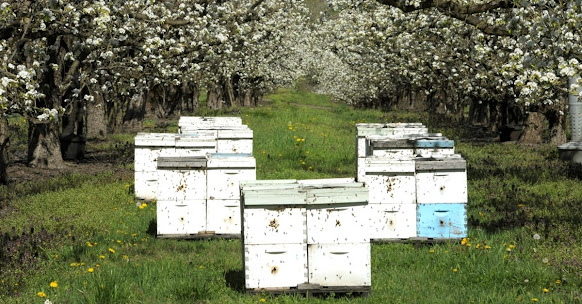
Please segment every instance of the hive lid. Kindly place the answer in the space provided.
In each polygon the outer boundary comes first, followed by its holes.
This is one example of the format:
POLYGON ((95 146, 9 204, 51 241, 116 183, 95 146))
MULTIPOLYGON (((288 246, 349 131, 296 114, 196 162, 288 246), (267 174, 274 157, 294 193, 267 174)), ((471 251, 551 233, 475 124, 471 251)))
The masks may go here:
POLYGON ((241 192, 241 196, 244 206, 287 206, 291 205, 298 206, 302 206, 306 205, 306 198, 305 193, 300 188, 288 189, 271 189, 267 190, 263 189, 255 189, 251 190, 243 189, 241 192))
POLYGON ((188 156, 184 157, 168 156, 159 156, 157 162, 157 169, 195 169, 206 168, 207 164, 206 156, 188 156))
POLYGON ((434 138, 428 138, 416 139, 414 142, 414 147, 417 148, 454 148, 454 141, 452 140, 447 139, 444 137, 436 137, 434 138))
POLYGON ((236 125, 241 125, 243 120, 239 117, 215 117, 193 116, 180 116, 178 123, 179 126, 186 125, 211 125, 215 126, 236 125))
POLYGON ((177 134, 173 133, 138 133, 135 137, 134 141, 136 147, 172 147, 175 145, 175 141, 177 134))
POLYGON ((414 148, 414 141, 409 139, 374 139, 369 141, 369 143, 370 147, 374 150, 380 149, 399 148, 414 148))
POLYGON ((185 125, 179 126, 180 133, 190 133, 199 131, 204 130, 249 130, 248 126, 246 125, 232 125, 220 126, 222 125, 217 126, 213 125, 189 125, 185 125))
POLYGON ((312 179, 298 180, 297 183, 303 186, 324 187, 332 187, 335 185, 340 186, 348 184, 355 184, 355 186, 358 186, 354 178, 332 178, 328 179, 312 179))
POLYGON ((352 187, 342 187, 319 189, 306 189, 306 200, 308 205, 319 205, 323 204, 327 205, 332 204, 366 204, 368 201, 368 196, 369 192, 367 188, 362 185, 364 184, 358 183, 362 186, 356 188, 352 187))
POLYGON ((207 156, 207 164, 208 168, 256 168, 256 161, 252 154, 236 153, 208 153, 207 156))
POLYGON ((415 159, 415 167, 416 171, 431 170, 466 170, 466 162, 460 155, 456 154, 454 155, 441 156, 435 157, 420 157, 415 159))

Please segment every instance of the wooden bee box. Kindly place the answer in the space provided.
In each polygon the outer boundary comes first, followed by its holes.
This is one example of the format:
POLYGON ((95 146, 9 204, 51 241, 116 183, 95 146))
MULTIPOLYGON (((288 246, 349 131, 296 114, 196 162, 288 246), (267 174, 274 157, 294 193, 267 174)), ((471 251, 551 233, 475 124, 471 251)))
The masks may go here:
POLYGON ((414 159, 389 159, 377 157, 369 157, 364 160, 364 168, 365 176, 364 180, 369 190, 369 204, 416 204, 416 190, 415 167, 414 159))
POLYGON ((238 199, 234 200, 209 200, 206 201, 206 227, 207 231, 211 231, 219 235, 240 235, 241 231, 241 213, 240 202, 238 199))
POLYGON ((370 242, 361 242, 359 243, 317 244, 309 244, 307 249, 308 255, 308 271, 309 283, 324 286, 353 286, 358 287, 367 286, 371 286, 371 271, 370 242))
POLYGON ((294 243, 292 244, 272 244, 268 245, 252 244, 245 244, 244 251, 245 288, 253 290, 260 289, 274 289, 291 288, 308 282, 307 265, 307 245, 303 243, 294 243))
POLYGON ((427 157, 443 155, 450 155, 454 154, 454 141, 446 139, 438 138, 424 138, 422 139, 416 139, 414 142, 415 155, 419 155, 423 157, 427 157))
POLYGON ((158 200, 170 201, 199 200, 205 200, 207 192, 206 181, 206 168, 207 164, 206 157, 168 157, 162 156, 158 158, 158 187, 157 196, 158 200))
POLYGON ((212 117, 190 116, 181 116, 178 121, 178 125, 180 128, 186 126, 205 128, 206 127, 229 126, 233 126, 242 125, 242 119, 239 117, 212 117))
POLYGON ((417 203, 421 204, 430 203, 467 203, 468 199, 467 190, 467 182, 466 161, 458 155, 434 158, 417 158, 415 163, 416 175, 417 203))
POLYGON ((416 237, 417 235, 417 208, 416 204, 371 204, 366 207, 369 209, 370 219, 370 228, 369 235, 372 241, 391 240, 404 240, 416 237))
POLYGON ((157 223, 157 235, 161 237, 166 237, 185 236, 199 233, 206 230, 206 200, 202 199, 203 200, 194 200, 172 201, 160 200, 156 203, 157 223))
POLYGON ((249 154, 238 154, 230 153, 226 154, 218 153, 216 154, 207 154, 207 199, 236 200, 240 200, 240 190, 239 185, 240 181, 256 179, 256 159, 249 154))
POLYGON ((459 239, 467 236, 467 225, 466 204, 463 203, 449 204, 430 203, 432 204, 418 204, 417 209, 417 234, 419 238, 440 239, 459 239))

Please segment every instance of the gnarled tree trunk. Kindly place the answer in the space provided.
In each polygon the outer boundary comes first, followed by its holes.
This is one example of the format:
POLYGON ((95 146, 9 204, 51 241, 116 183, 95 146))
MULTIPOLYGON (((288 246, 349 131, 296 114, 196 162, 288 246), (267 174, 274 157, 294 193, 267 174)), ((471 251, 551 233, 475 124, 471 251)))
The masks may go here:
POLYGON ((107 136, 107 128, 105 112, 106 106, 102 93, 98 92, 93 92, 94 102, 86 102, 86 135, 88 139, 90 138, 104 140, 107 136))
POLYGON ((9 131, 7 119, 4 117, 0 116, 0 184, 4 185, 8 184, 8 175, 7 171, 8 163, 8 157, 7 152, 9 141, 9 131))
POLYGON ((142 93, 131 96, 128 101, 125 113, 123 117, 122 124, 123 128, 132 130, 135 129, 140 129, 146 112, 146 92, 140 92, 142 93))
POLYGON ((542 135, 544 123, 544 119, 545 119, 544 115, 538 112, 529 112, 525 124, 524 129, 519 139, 519 143, 536 144, 542 144, 542 135))
POLYGON ((43 168, 59 168, 64 167, 64 162, 61 153, 59 135, 59 124, 52 122, 48 122, 46 123, 29 123, 28 140, 28 160, 29 166, 43 168))
POLYGON ((545 116, 548 121, 549 125, 549 129, 550 135, 549 142, 554 145, 559 145, 563 144, 567 142, 566 133, 566 122, 565 115, 559 113, 559 111, 553 110, 545 112, 545 116))

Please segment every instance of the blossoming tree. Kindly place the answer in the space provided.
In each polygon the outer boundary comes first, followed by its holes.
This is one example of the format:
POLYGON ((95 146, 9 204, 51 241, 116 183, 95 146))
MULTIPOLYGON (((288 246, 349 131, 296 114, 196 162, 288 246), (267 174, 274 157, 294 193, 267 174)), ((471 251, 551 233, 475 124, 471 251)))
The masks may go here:
MULTIPOLYGON (((153 0, 102 1, 39 0, 35 1, 0 1, 0 121, 5 125, 5 115, 22 114, 29 120, 29 137, 28 160, 32 166, 57 167, 62 165, 59 143, 59 137, 83 133, 83 128, 106 115, 110 126, 127 126, 144 118, 146 99, 173 100, 171 105, 162 105, 164 111, 176 106, 174 100, 182 99, 182 103, 192 102, 199 88, 209 88, 209 93, 218 96, 209 103, 215 109, 224 104, 249 104, 251 100, 276 86, 290 83, 301 72, 292 63, 299 52, 294 39, 305 38, 301 34, 307 12, 300 1, 248 0, 219 1, 153 0), (99 106, 103 112, 100 118, 87 119, 86 112, 99 106)), ((0 128, 0 140, 6 138, 5 128, 0 128)))

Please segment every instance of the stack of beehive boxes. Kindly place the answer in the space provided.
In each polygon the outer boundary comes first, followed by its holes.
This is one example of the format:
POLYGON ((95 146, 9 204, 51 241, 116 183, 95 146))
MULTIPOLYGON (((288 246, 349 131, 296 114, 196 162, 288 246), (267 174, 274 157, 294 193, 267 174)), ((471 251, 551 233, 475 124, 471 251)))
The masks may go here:
POLYGON ((403 128, 404 132, 397 129, 391 130, 389 125, 362 124, 357 126, 358 168, 358 181, 365 182, 370 190, 369 206, 371 217, 370 237, 375 241, 386 240, 429 239, 453 239, 466 237, 466 208, 467 196, 466 163, 459 155, 454 155, 454 142, 438 134, 432 134, 420 124, 412 124, 403 128), (410 131, 406 128, 413 128, 420 132, 410 131), (387 135, 378 135, 383 132, 387 135))
POLYGON ((245 276, 245 286, 247 290, 258 291, 265 289, 284 289, 326 291, 343 290, 349 288, 354 291, 368 291, 371 285, 370 246, 368 233, 368 224, 369 218, 365 207, 368 199, 368 192, 363 183, 358 183, 351 179, 329 179, 327 180, 285 180, 246 182, 241 183, 241 203, 243 223, 243 256, 245 276))
POLYGON ((146 200, 157 199, 157 234, 162 237, 196 237, 208 235, 240 236, 240 203, 239 180, 256 180, 256 162, 252 155, 253 133, 238 117, 182 117, 179 122, 180 134, 167 134, 163 133, 153 134, 141 133, 136 136, 135 169, 135 190, 137 198, 146 200))

